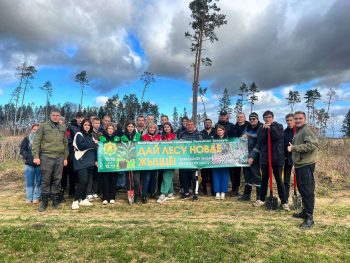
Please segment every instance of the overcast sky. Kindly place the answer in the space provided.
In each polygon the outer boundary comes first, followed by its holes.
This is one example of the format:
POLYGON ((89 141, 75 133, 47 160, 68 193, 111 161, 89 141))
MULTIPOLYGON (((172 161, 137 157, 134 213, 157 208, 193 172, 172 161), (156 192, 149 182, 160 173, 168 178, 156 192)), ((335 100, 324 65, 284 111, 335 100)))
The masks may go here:
MULTIPOLYGON (((85 93, 84 105, 101 105, 107 97, 117 93, 122 95, 134 92, 140 95, 142 84, 138 79, 145 70, 156 73, 157 83, 147 91, 146 98, 159 104, 161 111, 170 115, 174 107, 191 109, 191 87, 193 55, 189 50, 189 43, 183 33, 189 30, 190 14, 188 7, 189 1, 175 0, 82 1, 36 1, 0 0, 0 103, 7 103, 11 92, 18 84, 15 75, 15 67, 25 61, 39 70, 32 88, 29 92, 25 103, 45 103, 38 87, 50 79, 55 89, 53 101, 57 103, 69 100, 79 101, 79 87, 74 81, 74 75, 85 69, 92 84, 85 93), (70 97, 62 95, 69 92, 70 97)), ((242 81, 248 83, 255 82, 262 91, 255 109, 260 113, 267 108, 277 111, 280 122, 289 110, 285 97, 290 89, 299 90, 303 95, 306 89, 318 88, 324 96, 328 87, 335 87, 338 97, 330 113, 336 117, 337 131, 350 105, 350 23, 349 16, 350 0, 247 0, 243 1, 221 0, 218 4, 227 18, 227 24, 217 30, 219 41, 213 44, 205 43, 205 55, 213 59, 213 67, 202 68, 201 75, 202 84, 209 87, 206 102, 211 116, 216 119, 217 99, 222 93, 223 88, 227 88, 235 104, 238 87, 242 81)), ((317 106, 325 107, 323 99, 317 106)), ((301 103, 297 108, 305 109, 301 103)), ((249 105, 244 109, 248 113, 249 105)))

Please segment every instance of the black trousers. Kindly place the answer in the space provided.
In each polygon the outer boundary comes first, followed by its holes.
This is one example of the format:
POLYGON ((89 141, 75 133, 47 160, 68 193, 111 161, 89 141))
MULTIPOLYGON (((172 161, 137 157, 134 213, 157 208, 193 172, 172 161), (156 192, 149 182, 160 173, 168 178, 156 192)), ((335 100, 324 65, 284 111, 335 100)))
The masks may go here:
POLYGON ((232 186, 232 191, 238 190, 240 186, 241 174, 242 168, 240 167, 234 167, 230 168, 230 178, 232 186))
POLYGON ((316 163, 303 166, 299 168, 295 168, 298 187, 300 194, 302 198, 303 210, 304 208, 305 213, 313 215, 315 200, 315 186, 314 175, 313 175, 315 168, 315 164, 316 163))
MULTIPOLYGON (((89 177, 89 179, 87 189, 87 193, 88 195, 97 194, 99 193, 99 176, 98 169, 95 165, 93 171, 93 176, 89 177)), ((80 181, 80 178, 78 174, 78 178, 80 181)))
MULTIPOLYGON (((283 165, 272 165, 273 175, 277 184, 278 194, 282 204, 285 204, 286 202, 284 185, 282 179, 282 173, 283 165)), ((260 200, 264 202, 266 198, 268 185, 269 181, 269 166, 267 165, 263 165, 262 163, 261 167, 262 175, 261 189, 260 200)))
POLYGON ((68 184, 68 173, 69 171, 68 166, 64 166, 63 169, 61 181, 61 187, 64 191, 65 190, 68 184))
MULTIPOLYGON (((209 194, 208 193, 207 193, 207 183, 210 183, 212 185, 213 180, 212 169, 201 169, 201 174, 202 180, 201 184, 202 192, 205 194, 209 194)), ((213 186, 210 188, 212 189, 212 193, 209 193, 210 194, 211 194, 215 193, 213 191, 213 186)))
POLYGON ((286 201, 288 202, 290 191, 290 183, 292 167, 294 166, 286 164, 285 166, 284 164, 284 184, 286 196, 286 201))
POLYGON ((71 196, 75 194, 75 190, 77 181, 77 174, 75 170, 74 172, 73 161, 71 158, 68 163, 68 170, 69 188, 69 195, 71 195, 71 196))
POLYGON ((74 199, 77 200, 82 200, 86 199, 86 196, 88 185, 90 178, 92 178, 94 173, 94 166, 91 167, 82 169, 77 171, 78 179, 77 187, 75 193, 74 199))
POLYGON ((196 170, 181 170, 181 174, 182 180, 181 178, 183 189, 184 189, 184 193, 188 194, 189 192, 190 186, 191 188, 191 184, 193 181, 193 192, 194 194, 194 190, 196 181, 195 174, 196 170))
POLYGON ((117 173, 109 172, 105 172, 107 173, 100 173, 100 177, 101 175, 103 179, 103 200, 108 200, 106 201, 114 200, 116 196, 116 191, 117 177, 117 173))

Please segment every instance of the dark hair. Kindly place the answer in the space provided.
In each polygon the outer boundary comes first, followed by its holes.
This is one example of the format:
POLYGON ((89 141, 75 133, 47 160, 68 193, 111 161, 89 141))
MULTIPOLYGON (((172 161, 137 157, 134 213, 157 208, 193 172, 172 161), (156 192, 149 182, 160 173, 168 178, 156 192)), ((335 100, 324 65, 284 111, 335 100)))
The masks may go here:
POLYGON ((163 126, 164 127, 166 125, 170 126, 171 130, 171 131, 169 132, 174 133, 173 128, 170 122, 165 122, 163 126))
POLYGON ((272 115, 270 116, 274 117, 274 115, 272 111, 268 110, 263 113, 263 117, 267 116, 268 115, 272 115))
POLYGON ((51 107, 50 114, 53 113, 60 113, 60 110, 58 108, 54 107, 52 109, 51 107))
POLYGON ((125 127, 125 131, 127 131, 127 127, 131 124, 135 127, 134 128, 136 127, 135 122, 133 120, 129 120, 128 122, 127 120, 125 127))
POLYGON ((161 114, 161 118, 164 117, 166 117, 168 121, 168 118, 169 120, 168 116, 163 114, 162 116, 161 114))
POLYGON ((139 115, 138 117, 137 115, 137 119, 142 118, 144 119, 145 117, 143 115, 139 115))
POLYGON ((93 122, 94 121, 99 121, 101 120, 97 117, 93 117, 91 121, 93 122))
POLYGON ((305 119, 306 117, 306 116, 305 112, 301 111, 297 111, 293 114, 295 115, 300 114, 304 115, 305 119))
POLYGON ((287 119, 291 117, 294 117, 294 114, 292 113, 288 113, 285 117, 285 119, 287 119))
POLYGON ((207 117, 204 121, 205 124, 206 121, 210 121, 212 124, 212 120, 208 118, 207 117))
POLYGON ((186 120, 188 121, 190 119, 186 116, 185 116, 181 118, 181 121, 186 120))
POLYGON ((105 114, 102 119, 106 118, 104 117, 109 117, 111 120, 112 122, 112 117, 110 115, 106 114, 105 114))
POLYGON ((93 123, 89 120, 91 119, 87 119, 87 118, 83 120, 81 124, 81 127, 80 128, 82 132, 86 132, 84 129, 84 125, 87 121, 89 123, 90 127, 89 131, 87 132, 90 133, 91 133, 93 129, 92 124, 93 123))
POLYGON ((75 116, 77 118, 84 117, 84 116, 82 112, 77 112, 75 116))

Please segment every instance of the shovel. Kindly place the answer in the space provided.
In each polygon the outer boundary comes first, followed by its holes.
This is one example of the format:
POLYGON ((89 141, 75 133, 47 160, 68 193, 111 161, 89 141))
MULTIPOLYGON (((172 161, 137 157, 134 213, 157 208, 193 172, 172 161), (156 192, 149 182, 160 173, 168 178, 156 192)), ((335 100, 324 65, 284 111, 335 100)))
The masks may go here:
POLYGON ((297 193, 297 187, 296 174, 294 170, 293 174, 294 176, 294 187, 293 204, 293 209, 295 210, 299 210, 302 206, 302 202, 300 194, 297 193))
POLYGON ((273 194, 273 184, 272 179, 273 181, 272 174, 272 149, 271 140, 270 129, 268 129, 268 154, 269 176, 269 180, 270 196, 268 197, 267 198, 265 203, 267 211, 268 210, 277 210, 278 206, 278 201, 277 197, 274 197, 273 194))
POLYGON ((129 171, 129 185, 130 187, 128 191, 127 192, 129 204, 132 205, 134 202, 134 190, 132 188, 132 177, 133 179, 132 173, 133 172, 129 171))

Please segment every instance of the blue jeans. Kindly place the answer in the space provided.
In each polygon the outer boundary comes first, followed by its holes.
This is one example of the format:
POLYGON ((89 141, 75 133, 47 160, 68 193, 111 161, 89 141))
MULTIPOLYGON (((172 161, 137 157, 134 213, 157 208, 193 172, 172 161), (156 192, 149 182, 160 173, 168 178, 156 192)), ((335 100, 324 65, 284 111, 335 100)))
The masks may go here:
POLYGON ((41 172, 40 167, 34 167, 29 165, 25 165, 25 169, 26 187, 26 200, 28 201, 39 200, 41 195, 41 172))
POLYGON ((215 193, 224 193, 228 192, 228 186, 229 176, 230 170, 227 168, 214 168, 213 170, 212 168, 213 180, 213 189, 215 193))
POLYGON ((125 188, 126 184, 126 180, 125 173, 123 172, 118 172, 117 175, 117 188, 125 188))
POLYGON ((147 196, 147 193, 153 194, 155 193, 156 185, 156 179, 157 171, 155 170, 149 170, 147 171, 143 171, 141 176, 142 186, 142 196, 147 196))

